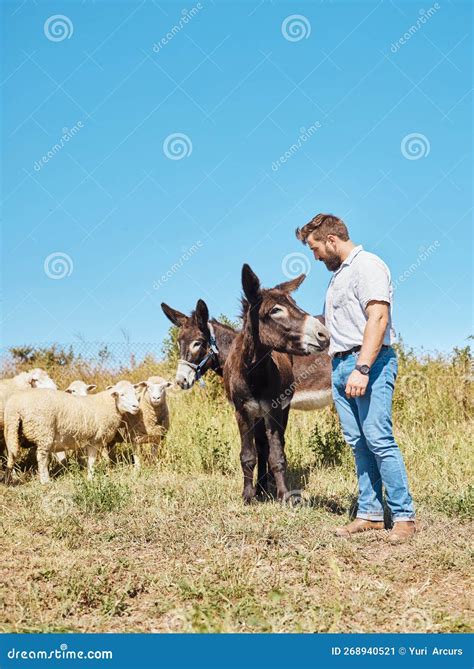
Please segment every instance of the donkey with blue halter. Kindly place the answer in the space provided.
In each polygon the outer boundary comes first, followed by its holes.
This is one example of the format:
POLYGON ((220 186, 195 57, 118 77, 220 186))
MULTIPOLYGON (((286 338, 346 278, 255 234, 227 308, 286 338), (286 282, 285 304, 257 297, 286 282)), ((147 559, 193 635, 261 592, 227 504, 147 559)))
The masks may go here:
POLYGON ((211 370, 222 376, 225 362, 233 341, 238 332, 229 326, 209 317, 209 311, 205 302, 199 299, 195 310, 188 316, 164 303, 160 304, 166 317, 178 328, 178 337, 179 357, 176 375, 176 383, 184 390, 189 389, 207 373, 211 370))

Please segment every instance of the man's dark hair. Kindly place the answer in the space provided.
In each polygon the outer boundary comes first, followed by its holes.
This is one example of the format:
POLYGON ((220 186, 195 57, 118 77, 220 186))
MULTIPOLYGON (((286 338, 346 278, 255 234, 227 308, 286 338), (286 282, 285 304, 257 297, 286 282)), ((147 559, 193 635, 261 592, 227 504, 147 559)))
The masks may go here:
POLYGON ((296 236, 303 244, 307 244, 308 237, 311 235, 315 241, 325 241, 329 234, 335 235, 343 241, 347 241, 349 238, 348 230, 342 219, 330 214, 319 213, 309 222, 301 228, 297 228, 295 232, 296 236))

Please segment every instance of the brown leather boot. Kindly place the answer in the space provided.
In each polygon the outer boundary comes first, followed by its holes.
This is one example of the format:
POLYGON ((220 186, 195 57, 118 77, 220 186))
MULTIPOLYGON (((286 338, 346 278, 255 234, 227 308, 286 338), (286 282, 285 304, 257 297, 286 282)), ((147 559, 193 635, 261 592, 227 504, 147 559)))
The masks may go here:
POLYGON ((347 538, 349 538, 351 535, 371 530, 384 530, 384 521, 374 521, 357 518, 349 524, 343 527, 339 528, 335 532, 336 536, 347 538))
POLYGON ((394 523, 393 528, 390 532, 388 536, 388 541, 393 544, 403 543, 412 539, 416 532, 416 525, 415 521, 399 521, 394 523))

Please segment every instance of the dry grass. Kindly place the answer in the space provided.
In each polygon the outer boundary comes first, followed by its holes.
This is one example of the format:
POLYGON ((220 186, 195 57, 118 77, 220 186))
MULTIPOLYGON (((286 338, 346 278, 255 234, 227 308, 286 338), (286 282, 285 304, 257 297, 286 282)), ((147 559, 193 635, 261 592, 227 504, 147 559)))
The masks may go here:
POLYGON ((470 540, 472 535, 472 427, 467 383, 468 361, 464 351, 451 358, 420 362, 403 353, 395 406, 396 433, 405 456, 419 518, 419 534, 411 544, 393 548, 385 542, 385 532, 376 532, 347 541, 333 537, 333 528, 345 522, 353 506, 356 490, 352 457, 343 443, 334 415, 328 410, 315 414, 293 413, 290 420, 287 450, 292 488, 302 488, 305 502, 298 508, 283 507, 273 502, 244 507, 240 500, 241 487, 236 426, 217 379, 210 380, 206 388, 171 396, 172 427, 160 464, 146 466, 138 475, 127 462, 126 446, 115 468, 100 470, 92 483, 85 482, 83 469, 74 464, 45 490, 27 473, 19 486, 0 489, 0 631, 283 632, 465 632, 472 629, 470 540))

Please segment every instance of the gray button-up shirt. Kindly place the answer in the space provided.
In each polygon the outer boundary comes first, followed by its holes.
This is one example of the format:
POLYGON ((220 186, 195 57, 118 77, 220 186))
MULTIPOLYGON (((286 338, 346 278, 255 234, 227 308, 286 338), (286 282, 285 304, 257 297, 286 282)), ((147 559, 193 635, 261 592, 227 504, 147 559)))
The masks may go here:
POLYGON ((365 309, 368 303, 373 300, 386 302, 390 304, 390 312, 389 321, 384 337, 383 343, 389 345, 396 339, 392 324, 393 289, 390 272, 386 264, 376 255, 366 251, 359 245, 354 248, 338 270, 334 272, 327 291, 324 310, 326 326, 330 333, 329 355, 333 356, 335 352, 345 351, 362 344, 364 332, 367 320, 365 309))

